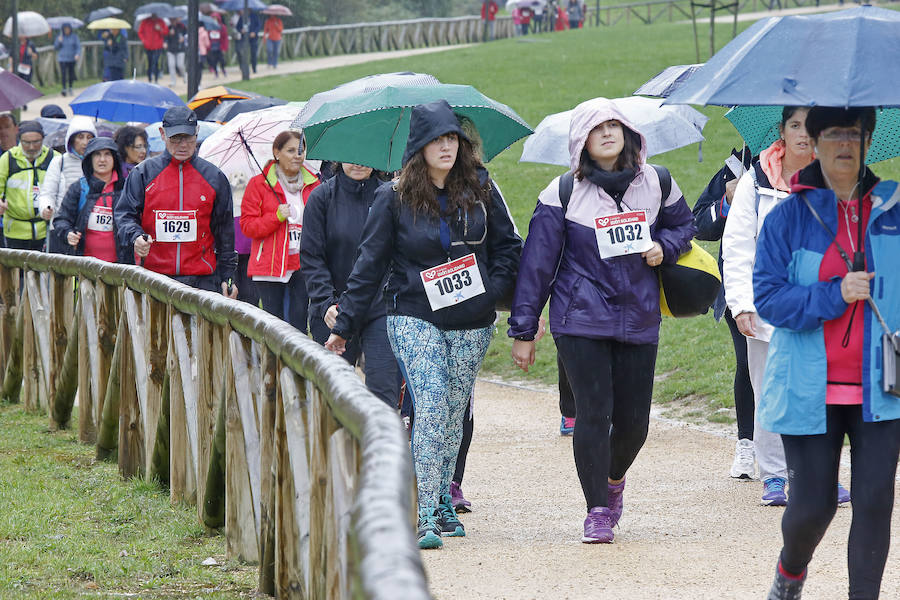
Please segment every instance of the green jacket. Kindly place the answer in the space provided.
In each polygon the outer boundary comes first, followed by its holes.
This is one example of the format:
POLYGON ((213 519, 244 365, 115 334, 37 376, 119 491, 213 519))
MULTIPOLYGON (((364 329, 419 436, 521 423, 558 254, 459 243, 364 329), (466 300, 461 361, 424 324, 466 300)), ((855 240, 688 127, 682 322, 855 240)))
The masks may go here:
POLYGON ((45 239, 47 230, 47 221, 40 217, 40 209, 35 206, 36 190, 43 181, 51 161, 59 153, 43 145, 40 154, 33 164, 28 161, 21 146, 17 145, 0 156, 0 196, 6 201, 8 206, 3 216, 3 228, 6 238, 22 240, 45 239))

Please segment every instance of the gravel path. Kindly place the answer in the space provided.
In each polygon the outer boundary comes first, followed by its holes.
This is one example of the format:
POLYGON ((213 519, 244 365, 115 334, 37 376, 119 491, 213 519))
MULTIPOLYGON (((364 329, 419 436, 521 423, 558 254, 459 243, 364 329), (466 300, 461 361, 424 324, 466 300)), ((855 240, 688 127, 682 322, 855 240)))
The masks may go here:
MULTIPOLYGON (((463 488, 475 511, 460 516, 467 528, 466 538, 445 538, 444 550, 422 552, 433 595, 439 600, 464 599, 611 599, 625 600, 763 599, 768 591, 780 546, 780 508, 758 506, 761 483, 732 480, 728 476, 734 445, 732 437, 654 417, 646 445, 628 475, 624 515, 612 545, 587 545, 580 543, 585 508, 572 457, 571 439, 558 436, 557 394, 479 381, 476 390, 476 424, 463 488)), ((840 508, 812 563, 804 597, 814 600, 847 598, 846 544, 852 508, 840 508)), ((882 599, 900 599, 900 552, 895 547, 889 557, 882 587, 882 599)), ((900 519, 893 519, 894 539, 900 538, 900 519)), ((843 472, 842 482, 850 483, 849 472, 843 472)))

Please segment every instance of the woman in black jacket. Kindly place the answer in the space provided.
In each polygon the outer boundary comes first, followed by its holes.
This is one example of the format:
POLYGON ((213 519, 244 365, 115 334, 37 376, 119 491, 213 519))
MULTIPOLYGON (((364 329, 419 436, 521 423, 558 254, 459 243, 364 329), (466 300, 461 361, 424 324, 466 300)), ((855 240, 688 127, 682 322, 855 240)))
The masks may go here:
MULTIPOLYGON (((88 142, 82 162, 83 177, 68 188, 54 221, 53 234, 58 236, 60 247, 68 248, 76 255, 90 256, 111 262, 118 262, 113 219, 113 203, 120 193, 125 182, 115 142, 110 138, 98 137, 88 142)), ((119 262, 134 262, 132 259, 119 262)))
POLYGON ((461 536, 465 532, 453 509, 449 488, 461 439, 462 416, 492 336, 496 303, 515 282, 521 245, 503 204, 498 203, 478 177, 478 162, 448 102, 441 100, 413 108, 401 175, 396 184, 380 186, 364 228, 360 253, 338 305, 339 314, 325 347, 340 353, 364 323, 386 273, 388 282, 383 286, 389 339, 412 394, 416 415, 412 438, 419 507, 418 539, 420 548, 442 548, 441 534, 461 536))
MULTIPOLYGON (((325 344, 338 315, 338 299, 346 289, 348 279, 359 254, 364 225, 374 202, 376 190, 381 183, 375 176, 372 168, 348 163, 336 164, 333 176, 315 189, 309 197, 304 212, 303 234, 301 240, 301 272, 304 276, 310 300, 309 330, 317 343, 325 344)), ((384 298, 376 296, 362 319, 361 330, 347 345, 342 357, 355 366, 361 356, 365 354, 365 380, 368 388, 392 408, 397 406, 400 388, 397 362, 392 353, 387 334, 384 298)))

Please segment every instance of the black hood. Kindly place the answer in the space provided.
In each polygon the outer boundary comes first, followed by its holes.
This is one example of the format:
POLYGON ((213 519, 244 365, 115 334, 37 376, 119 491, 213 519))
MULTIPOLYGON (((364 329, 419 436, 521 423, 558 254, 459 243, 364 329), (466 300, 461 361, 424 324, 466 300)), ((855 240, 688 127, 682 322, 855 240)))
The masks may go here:
POLYGON ((454 112, 446 100, 438 100, 433 102, 416 106, 412 110, 410 121, 410 131, 402 161, 403 166, 419 151, 433 140, 441 136, 452 132, 463 138, 468 139, 465 135, 454 112))
POLYGON ((111 151, 114 159, 114 170, 117 174, 120 181, 124 180, 124 177, 116 143, 111 138, 105 137, 95 137, 87 145, 82 163, 82 169, 85 176, 90 180, 93 175, 93 166, 91 156, 94 152, 103 149, 107 149, 111 151))

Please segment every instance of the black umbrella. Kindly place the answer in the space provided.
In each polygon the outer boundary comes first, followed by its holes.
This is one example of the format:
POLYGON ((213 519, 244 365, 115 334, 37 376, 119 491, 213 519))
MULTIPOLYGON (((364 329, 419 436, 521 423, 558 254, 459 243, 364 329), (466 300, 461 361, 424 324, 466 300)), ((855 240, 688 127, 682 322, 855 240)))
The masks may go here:
POLYGON ((253 98, 220 104, 207 115, 205 120, 222 122, 220 123, 226 123, 239 114, 276 106, 287 104, 287 101, 278 98, 270 97, 261 97, 259 98, 253 98))
POLYGON ((89 23, 105 18, 122 14, 122 10, 116 7, 108 6, 107 7, 94 10, 89 13, 85 21, 89 23))

